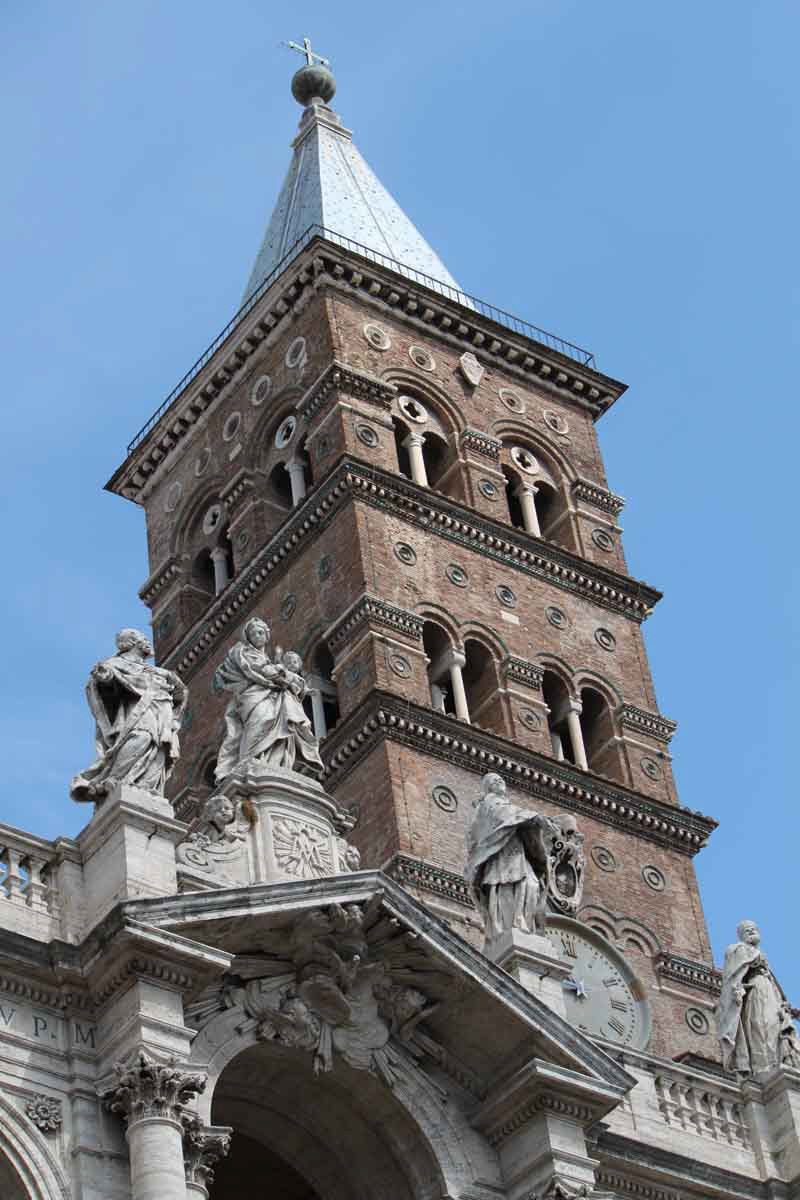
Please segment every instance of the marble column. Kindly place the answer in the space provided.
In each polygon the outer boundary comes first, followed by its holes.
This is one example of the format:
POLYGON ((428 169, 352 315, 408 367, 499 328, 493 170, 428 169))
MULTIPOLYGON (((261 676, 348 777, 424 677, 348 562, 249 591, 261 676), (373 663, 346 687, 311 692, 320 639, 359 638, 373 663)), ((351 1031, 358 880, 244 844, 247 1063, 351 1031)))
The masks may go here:
POLYGON ((470 719, 462 671, 467 662, 463 652, 453 649, 448 654, 447 666, 449 673, 455 710, 455 714, 459 719, 469 723, 470 719))
POLYGON ((217 546, 210 552, 214 570, 215 588, 216 594, 219 594, 227 585, 229 581, 228 562, 226 550, 222 546, 217 546))
POLYGON ((535 485, 520 483, 516 490, 515 494, 520 503, 524 527, 527 532, 537 537, 541 537, 541 531, 538 516, 535 505, 535 497, 538 490, 535 485))
POLYGON ((570 700, 567 707, 566 719, 576 764, 581 769, 588 770, 588 765, 580 720, 580 715, 582 711, 582 705, 577 701, 570 700))
POLYGON ((172 1061, 168 1063, 158 1062, 140 1051, 131 1066, 117 1068, 117 1082, 106 1097, 108 1107, 126 1118, 131 1174, 131 1200, 187 1200, 187 1191, 183 1144, 184 1131, 181 1115, 186 1104, 205 1088, 205 1076, 189 1073, 172 1061))
POLYGON ((306 485, 304 464, 296 458, 286 464, 286 468, 289 474, 293 506, 297 506, 306 496, 306 485))
POLYGON ((402 444, 408 451, 412 478, 413 482, 424 487, 429 486, 423 452, 423 447, 425 438, 423 433, 412 432, 407 435, 402 444))
POLYGON ((314 733, 317 739, 321 740, 327 736, 327 726, 324 707, 323 697, 321 691, 315 687, 310 692, 312 708, 314 733))

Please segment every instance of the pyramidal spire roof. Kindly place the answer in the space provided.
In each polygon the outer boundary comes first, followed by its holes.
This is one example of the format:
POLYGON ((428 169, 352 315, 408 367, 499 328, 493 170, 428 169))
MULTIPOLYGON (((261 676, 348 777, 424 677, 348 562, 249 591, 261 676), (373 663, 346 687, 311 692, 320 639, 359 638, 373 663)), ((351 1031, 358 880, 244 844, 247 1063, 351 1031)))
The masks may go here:
MULTIPOLYGON (((292 80, 292 93, 305 108, 293 146, 293 157, 245 291, 242 302, 246 302, 311 226, 317 226, 395 261, 403 274, 420 272, 459 292, 460 288, 443 263, 363 159, 337 114, 326 105, 335 92, 335 83, 324 60, 301 67, 292 80)), ((307 57, 315 58, 306 44, 307 57)))

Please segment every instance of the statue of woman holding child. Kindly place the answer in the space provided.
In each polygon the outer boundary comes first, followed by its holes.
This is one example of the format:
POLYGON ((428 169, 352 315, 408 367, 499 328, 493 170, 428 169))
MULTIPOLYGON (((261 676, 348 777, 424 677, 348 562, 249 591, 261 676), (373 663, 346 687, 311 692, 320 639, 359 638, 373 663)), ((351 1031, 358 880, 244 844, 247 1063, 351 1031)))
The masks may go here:
POLYGON ((302 704, 307 688, 302 672, 302 660, 294 652, 278 653, 272 660, 267 649, 270 638, 270 628, 264 620, 254 616, 246 623, 240 640, 229 650, 214 676, 215 687, 230 692, 231 696, 225 715, 226 734, 219 753, 215 775, 218 783, 223 783, 239 766, 255 762, 292 771, 297 760, 305 771, 316 774, 323 770, 316 738, 302 704))

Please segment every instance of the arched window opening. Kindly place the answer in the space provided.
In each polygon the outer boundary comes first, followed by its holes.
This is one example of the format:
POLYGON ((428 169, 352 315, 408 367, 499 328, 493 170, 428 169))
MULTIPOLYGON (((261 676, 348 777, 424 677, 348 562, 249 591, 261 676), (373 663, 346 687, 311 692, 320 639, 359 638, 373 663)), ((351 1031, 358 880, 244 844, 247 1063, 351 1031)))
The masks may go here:
POLYGON ((496 709, 499 701, 496 673, 491 653, 484 645, 473 639, 467 639, 465 643, 465 664, 462 673, 470 720, 489 728, 497 728, 500 713, 496 709))
POLYGON ((598 773, 606 775, 621 781, 621 763, 614 730, 611 710, 604 696, 594 689, 586 687, 581 690, 581 706, 580 723, 588 768, 598 773))
POLYGON ((557 494, 554 488, 544 481, 537 483, 534 501, 540 533, 542 537, 548 538, 559 515, 559 507, 557 494))
POLYGON ((444 474, 448 465, 449 449, 447 442, 436 433, 425 433, 422 448, 422 452, 427 480, 427 485, 434 488, 438 485, 444 474))
POLYGON ((510 521, 513 526, 524 529, 526 528, 520 497, 520 481, 518 475, 504 465, 502 469, 506 482, 506 496, 510 521))
POLYGON ((215 595, 215 575, 213 562, 210 549, 205 548, 196 556, 192 570, 192 580, 195 585, 210 596, 215 595))
POLYGON ((277 506, 287 511, 293 508, 291 476, 285 463, 279 462, 273 468, 269 477, 269 487, 270 497, 277 506))
POLYGON ((321 741, 330 733, 340 719, 340 711, 337 688, 332 676, 334 665, 333 658, 327 646, 323 644, 317 648, 312 661, 312 670, 307 676, 309 692, 303 703, 304 708, 312 723, 315 735, 321 741))
POLYGON ((469 722, 469 710, 462 671, 466 663, 465 654, 454 647, 445 631, 434 622, 426 621, 423 626, 423 645, 428 661, 428 675, 431 697, 431 706, 437 711, 469 722))
POLYGON ((401 474, 408 479, 413 479, 409 449, 406 443, 410 435, 407 427, 398 418, 393 418, 393 426, 395 445, 398 461, 398 467, 401 474))
POLYGON ((585 767, 578 711, 578 706, 574 704, 563 681, 554 672, 546 670, 543 675, 542 690, 544 700, 548 707, 548 725, 554 757, 559 761, 565 761, 585 767))

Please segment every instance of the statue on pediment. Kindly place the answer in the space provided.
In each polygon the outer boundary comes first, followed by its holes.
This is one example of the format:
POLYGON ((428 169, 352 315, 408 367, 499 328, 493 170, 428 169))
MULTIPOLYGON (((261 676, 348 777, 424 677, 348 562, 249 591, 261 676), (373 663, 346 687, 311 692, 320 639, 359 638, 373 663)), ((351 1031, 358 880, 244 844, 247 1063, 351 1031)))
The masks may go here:
POLYGON ((721 994, 717 1009, 717 1022, 724 1067, 743 1076, 755 1075, 782 1065, 800 1069, 800 1043, 794 1023, 799 1011, 791 1007, 760 948, 760 931, 752 920, 742 920, 737 929, 738 941, 728 947, 725 956, 721 994))
POLYGON ((271 657, 267 649, 270 638, 270 627, 261 619, 255 616, 246 623, 241 638, 227 653, 214 675, 214 687, 232 694, 225 715, 225 737, 219 753, 215 775, 218 783, 222 783, 239 768, 256 762, 292 771, 297 763, 308 772, 319 775, 323 769, 318 743, 301 702, 308 691, 299 655, 291 651, 271 657))
POLYGON ((86 689, 87 700, 96 724, 96 749, 98 757, 92 765, 73 778, 69 792, 74 800, 101 803, 116 784, 127 784, 163 796, 165 784, 179 756, 178 733, 187 696, 185 685, 174 672, 148 663, 154 652, 148 637, 134 629, 123 629, 116 636, 117 653, 93 666, 86 689))

